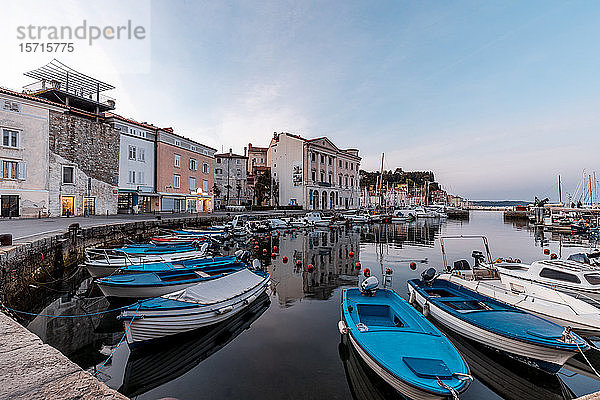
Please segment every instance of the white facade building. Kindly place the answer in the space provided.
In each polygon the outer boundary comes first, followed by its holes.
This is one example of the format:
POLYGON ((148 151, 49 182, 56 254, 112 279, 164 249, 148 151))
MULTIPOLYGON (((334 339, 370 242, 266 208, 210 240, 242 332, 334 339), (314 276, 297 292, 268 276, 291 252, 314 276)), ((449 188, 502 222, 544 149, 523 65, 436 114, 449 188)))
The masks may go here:
POLYGON ((355 149, 341 150, 327 138, 306 139, 297 135, 286 133, 275 133, 271 141, 267 155, 268 164, 271 168, 272 176, 278 186, 278 192, 275 196, 278 205, 298 205, 305 209, 325 210, 358 208, 360 195, 359 176, 360 160, 359 151, 355 149))
POLYGON ((152 199, 156 197, 155 174, 156 154, 155 149, 156 127, 145 123, 141 123, 113 114, 107 114, 106 122, 120 132, 119 167, 118 185, 119 189, 119 212, 134 213, 152 211, 152 199))

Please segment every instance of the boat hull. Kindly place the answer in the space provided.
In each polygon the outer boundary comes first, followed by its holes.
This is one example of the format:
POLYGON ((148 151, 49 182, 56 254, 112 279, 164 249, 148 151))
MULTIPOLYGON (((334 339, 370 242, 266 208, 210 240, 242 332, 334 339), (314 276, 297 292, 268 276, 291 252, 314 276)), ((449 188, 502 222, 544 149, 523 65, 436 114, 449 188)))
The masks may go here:
POLYGON ((197 282, 191 282, 169 285, 158 285, 135 287, 129 287, 121 285, 117 286, 113 285, 108 285, 101 282, 96 282, 101 291, 105 297, 116 298, 128 298, 141 299, 160 296, 182 290, 197 284, 197 282))
POLYGON ((183 309, 149 310, 140 311, 136 313, 132 310, 121 315, 125 328, 129 325, 126 336, 127 341, 130 346, 134 346, 157 339, 186 332, 203 327, 213 325, 232 317, 245 308, 266 291, 270 280, 266 279, 249 291, 239 296, 208 306, 202 305, 183 309), (129 324, 135 313, 135 319, 129 324))
POLYGON ((549 372, 557 372, 565 362, 575 354, 573 351, 560 350, 544 346, 528 343, 497 334, 468 323, 444 311, 434 304, 430 302, 422 295, 410 285, 408 285, 410 297, 414 299, 419 306, 424 307, 425 303, 428 304, 430 316, 439 323, 450 330, 484 345, 495 350, 499 350, 511 355, 516 356, 515 358, 527 364, 549 372))
MULTIPOLYGON (((348 337, 353 347, 364 362, 380 377, 388 384, 401 394, 408 397, 413 400, 442 400, 446 397, 433 393, 429 392, 405 382, 389 372, 373 359, 358 343, 351 333, 347 333, 348 337)), ((343 316, 343 325, 347 324, 343 316)))

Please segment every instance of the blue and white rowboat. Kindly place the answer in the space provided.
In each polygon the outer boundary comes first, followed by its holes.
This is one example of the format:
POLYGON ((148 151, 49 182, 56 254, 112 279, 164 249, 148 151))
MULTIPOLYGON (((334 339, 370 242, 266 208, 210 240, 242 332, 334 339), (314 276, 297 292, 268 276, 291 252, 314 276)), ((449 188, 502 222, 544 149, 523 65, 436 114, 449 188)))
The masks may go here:
POLYGON ((230 318, 245 308, 266 291, 270 281, 270 276, 267 272, 253 271, 245 268, 237 272, 215 279, 204 281, 180 291, 158 297, 139 301, 124 309, 119 317, 123 322, 126 329, 126 338, 129 345, 134 345, 212 325, 230 318))
POLYGON ((429 315, 440 324, 457 333, 491 348, 504 352, 529 365, 551 372, 557 372, 567 360, 578 352, 589 349, 589 344, 574 333, 556 324, 509 305, 472 291, 454 283, 443 279, 427 280, 412 279, 407 282, 411 300, 423 307, 424 314, 429 315))
POLYGON ((341 335, 347 335, 359 355, 373 371, 403 395, 415 400, 443 399, 454 396, 465 390, 472 379, 465 361, 444 335, 396 293, 388 289, 379 289, 370 293, 362 292, 358 289, 344 289, 342 295, 342 320, 338 323, 341 335))

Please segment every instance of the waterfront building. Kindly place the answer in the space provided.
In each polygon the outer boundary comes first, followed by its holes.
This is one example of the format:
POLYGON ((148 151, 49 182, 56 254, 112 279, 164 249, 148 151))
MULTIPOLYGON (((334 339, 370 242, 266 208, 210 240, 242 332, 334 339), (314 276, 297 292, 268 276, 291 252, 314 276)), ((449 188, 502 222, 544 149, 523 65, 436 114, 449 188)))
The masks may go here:
POLYGON ((49 64, 24 74, 37 81, 24 87, 25 92, 30 95, 57 104, 61 111, 49 109, 48 129, 48 216, 58 216, 112 214, 117 213, 119 148, 120 138, 119 132, 104 122, 104 113, 114 109, 116 101, 103 93, 115 87, 74 70, 54 59, 49 64))
POLYGON ((223 208, 229 206, 246 206, 249 202, 247 184, 247 161, 246 148, 243 155, 234 154, 230 148, 228 153, 223 153, 215 154, 215 180, 216 188, 215 203, 218 208, 223 208))
POLYGON ((147 213, 160 210, 157 205, 158 195, 156 191, 155 180, 156 162, 155 151, 156 135, 157 127, 144 122, 139 122, 111 113, 105 113, 106 122, 120 133, 118 192, 118 213, 147 213))
POLYGON ((159 196, 160 211, 175 212, 212 212, 214 207, 213 191, 215 171, 215 149, 176 134, 172 128, 162 128, 157 130, 156 143, 156 190, 159 196))
POLYGON ((47 216, 49 212, 48 167, 49 161, 49 126, 50 112, 65 113, 67 107, 42 99, 5 89, 0 88, 0 209, 2 217, 38 217, 47 216))
POLYGON ((300 136, 288 133, 274 133, 267 152, 267 162, 271 169, 273 179, 276 183, 277 189, 274 195, 274 204, 296 206, 300 206, 304 209, 321 210, 358 208, 360 192, 359 179, 360 158, 358 149, 340 149, 330 140, 326 136, 314 139, 306 139, 300 136))
POLYGON ((253 205, 263 206, 268 205, 266 201, 266 197, 259 199, 257 195, 257 191, 255 190, 255 186, 260 176, 266 174, 270 177, 270 168, 267 164, 267 157, 268 147, 260 147, 254 146, 249 142, 247 152, 248 156, 247 161, 247 183, 248 197, 253 205))

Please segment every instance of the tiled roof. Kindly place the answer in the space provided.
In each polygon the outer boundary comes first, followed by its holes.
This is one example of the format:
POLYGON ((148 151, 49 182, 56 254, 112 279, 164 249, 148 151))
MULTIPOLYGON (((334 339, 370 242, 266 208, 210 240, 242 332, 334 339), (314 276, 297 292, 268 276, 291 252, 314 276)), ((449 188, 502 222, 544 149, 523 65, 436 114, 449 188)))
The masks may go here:
POLYGON ((104 114, 105 118, 114 118, 119 120, 137 125, 151 130, 156 130, 159 128, 158 127, 148 124, 136 121, 132 119, 127 118, 114 113, 109 112, 105 112, 104 114))
POLYGON ((11 95, 22 98, 39 102, 44 103, 58 107, 65 108, 65 109, 69 109, 72 108, 63 104, 54 102, 41 98, 36 97, 28 94, 22 93, 17 92, 12 90, 1 87, 0 88, 0 93, 11 95))

